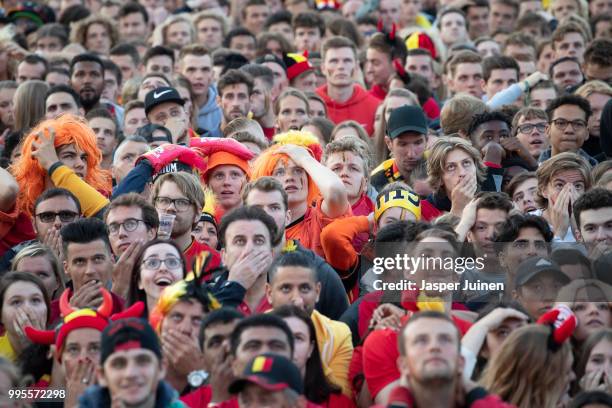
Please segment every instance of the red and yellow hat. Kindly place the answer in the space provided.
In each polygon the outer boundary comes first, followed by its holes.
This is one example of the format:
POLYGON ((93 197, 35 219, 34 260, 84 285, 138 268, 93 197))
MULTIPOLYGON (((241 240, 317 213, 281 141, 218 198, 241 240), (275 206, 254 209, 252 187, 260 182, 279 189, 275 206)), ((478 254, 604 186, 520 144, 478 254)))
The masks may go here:
POLYGON ((303 53, 305 54, 289 53, 283 55, 283 60, 287 68, 287 75, 289 82, 303 73, 314 69, 308 60, 307 56, 307 52, 303 53))
POLYGON ((144 308, 144 302, 137 302, 123 312, 111 315, 113 308, 113 301, 110 293, 105 289, 101 289, 103 298, 102 304, 95 310, 87 308, 81 309, 74 309, 69 303, 69 298, 71 293, 71 289, 66 289, 62 294, 59 301, 59 305, 61 314, 64 318, 63 322, 55 331, 51 330, 39 330, 32 327, 25 327, 25 333, 32 342, 39 344, 55 344, 56 348, 56 355, 60 362, 64 343, 69 333, 76 329, 89 328, 102 332, 107 325, 112 321, 128 317, 139 317, 143 314, 144 308))
POLYGON ((429 35, 424 32, 417 31, 411 34, 405 41, 406 46, 408 50, 415 49, 419 48, 427 50, 430 52, 433 59, 437 59, 437 53, 435 45, 433 41, 429 35))

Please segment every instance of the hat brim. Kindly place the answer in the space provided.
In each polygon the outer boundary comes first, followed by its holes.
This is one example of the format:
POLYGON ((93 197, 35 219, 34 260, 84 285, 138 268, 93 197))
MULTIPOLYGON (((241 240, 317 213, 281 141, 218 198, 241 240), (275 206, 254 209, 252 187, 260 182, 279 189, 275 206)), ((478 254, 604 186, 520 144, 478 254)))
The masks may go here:
POLYGON ((151 110, 157 106, 166 103, 176 103, 182 106, 184 106, 185 102, 182 98, 168 98, 170 99, 161 100, 154 103, 149 106, 145 107, 145 114, 148 116, 151 110))
POLYGON ((537 276, 544 273, 549 273, 553 274, 557 278, 565 282, 565 284, 569 283, 571 280, 567 275, 560 270, 554 267, 549 267, 551 268, 546 268, 538 270, 533 271, 523 277, 519 280, 517 275, 516 286, 517 288, 524 285, 537 276))
POLYGON ((389 132, 389 138, 393 139, 399 136, 404 133, 409 132, 416 132, 420 134, 427 135, 427 129, 420 126, 410 125, 408 126, 404 126, 394 130, 391 132, 389 132))
POLYGON ((229 387, 228 389, 231 394, 237 394, 241 392, 249 383, 255 384, 266 390, 271 391, 281 391, 290 387, 287 383, 282 383, 270 384, 261 376, 252 375, 234 381, 229 387))

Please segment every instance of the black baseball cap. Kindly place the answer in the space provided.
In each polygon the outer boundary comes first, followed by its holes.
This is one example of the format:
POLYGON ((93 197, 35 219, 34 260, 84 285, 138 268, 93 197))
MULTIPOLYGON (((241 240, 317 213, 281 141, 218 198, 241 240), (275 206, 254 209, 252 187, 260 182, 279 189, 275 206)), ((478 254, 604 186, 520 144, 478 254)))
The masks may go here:
POLYGON ((162 357, 162 352, 158 337, 154 330, 146 320, 138 318, 125 318, 110 323, 103 331, 101 338, 100 354, 101 364, 103 365, 107 358, 116 351, 132 349, 146 349, 152 351, 160 360, 162 357))
POLYGON ((290 388, 299 395, 303 395, 303 382, 299 370, 292 361, 282 356, 274 354, 266 353, 256 357, 249 362, 244 370, 242 378, 234 381, 229 387, 230 393, 237 394, 241 392, 247 384, 252 383, 257 385, 269 391, 281 391, 285 389, 290 388))
POLYGON ((387 131, 388 137, 392 139, 397 137, 406 132, 414 132, 427 135, 427 120, 423 111, 420 107, 407 105, 405 105, 393 110, 387 124, 387 131))
POLYGON ((182 106, 184 105, 184 101, 176 89, 171 87, 159 87, 147 93, 145 97, 145 112, 147 116, 154 107, 163 103, 172 102, 176 103, 182 106))
POLYGON ((518 265, 515 283, 516 288, 522 286, 537 276, 546 272, 554 275, 559 280, 566 284, 570 282, 570 278, 566 274, 562 272, 559 266, 551 260, 543 257, 536 256, 527 259, 518 265))

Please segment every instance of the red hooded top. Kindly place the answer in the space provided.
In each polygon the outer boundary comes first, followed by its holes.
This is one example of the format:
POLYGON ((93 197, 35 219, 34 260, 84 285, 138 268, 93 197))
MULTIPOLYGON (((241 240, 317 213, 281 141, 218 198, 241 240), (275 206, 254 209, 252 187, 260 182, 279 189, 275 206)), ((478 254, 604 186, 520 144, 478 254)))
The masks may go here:
POLYGON ((374 131, 374 122, 376 110, 381 101, 377 98, 366 91, 360 86, 356 84, 353 87, 353 93, 350 99, 343 103, 337 102, 331 99, 327 93, 327 85, 322 86, 316 90, 317 94, 322 97, 326 105, 328 112, 328 117, 335 125, 347 120, 353 120, 361 124, 369 135, 373 135, 374 131))

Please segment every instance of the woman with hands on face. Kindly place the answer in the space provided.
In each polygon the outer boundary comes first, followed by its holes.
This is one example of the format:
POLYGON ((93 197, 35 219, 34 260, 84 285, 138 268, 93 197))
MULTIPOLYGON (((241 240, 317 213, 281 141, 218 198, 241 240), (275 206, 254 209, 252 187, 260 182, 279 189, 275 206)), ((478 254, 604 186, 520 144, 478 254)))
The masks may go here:
POLYGON ((581 355, 576 368, 576 373, 578 380, 579 387, 584 391, 592 391, 597 390, 606 392, 612 395, 612 328, 606 328, 593 333, 588 337, 583 346, 581 355))
POLYGON ((33 327, 39 329, 45 329, 49 318, 50 310, 50 301, 44 284, 38 277, 30 273, 18 272, 8 272, 0 281, 0 321, 5 331, 4 335, 0 337, 0 356, 4 357, 11 361, 15 362, 20 358, 20 354, 26 349, 30 342, 25 333, 25 327, 33 327))
POLYGON ((426 199, 440 211, 448 211, 457 216, 461 216, 464 208, 474 197, 478 190, 490 190, 489 186, 484 189, 484 184, 487 179, 487 168, 482 160, 480 152, 467 141, 458 137, 445 137, 437 139, 430 152, 427 162, 427 172, 429 176, 428 180, 435 192, 426 199))
POLYGON ((591 188, 592 184, 591 165, 577 153, 565 152, 554 156, 541 164, 536 173, 538 182, 537 203, 540 209, 532 213, 544 217, 551 226, 554 234, 554 242, 576 242, 575 232, 577 229, 572 211, 573 205, 580 196, 591 188))

